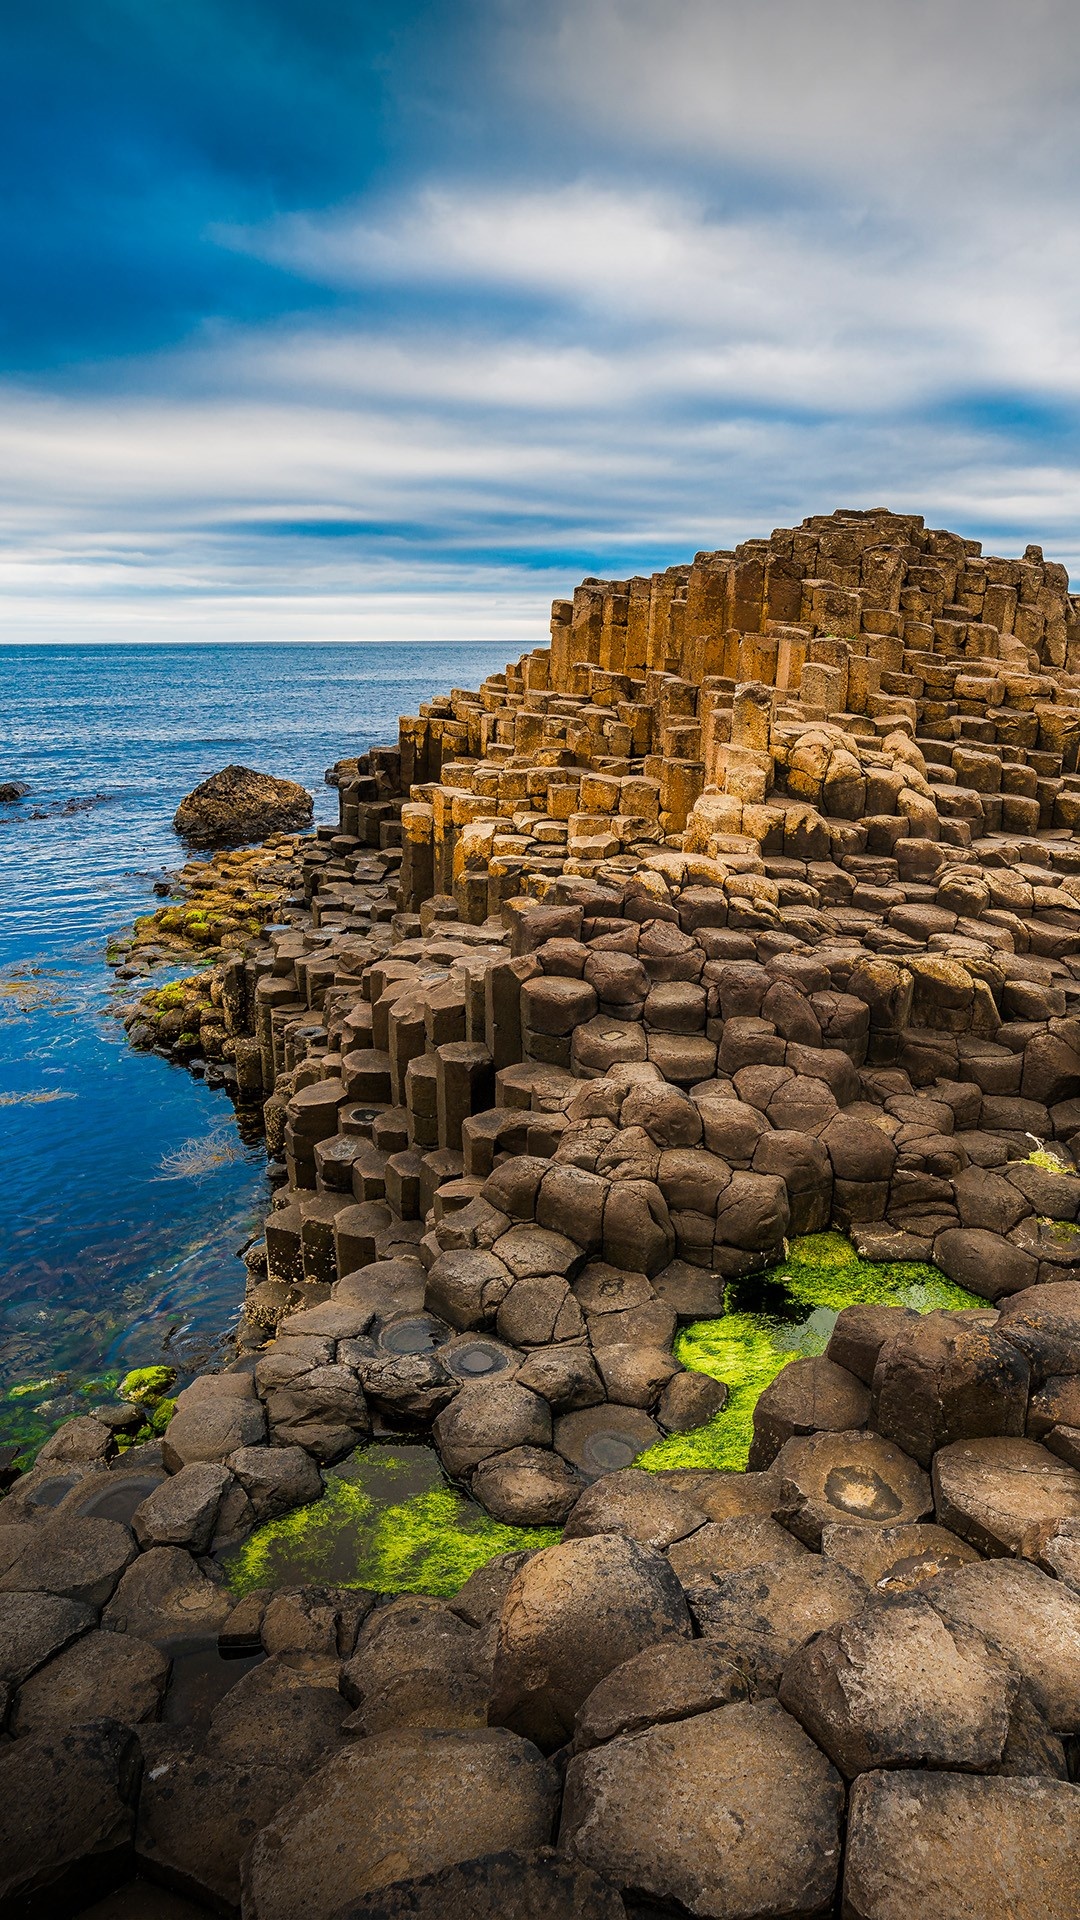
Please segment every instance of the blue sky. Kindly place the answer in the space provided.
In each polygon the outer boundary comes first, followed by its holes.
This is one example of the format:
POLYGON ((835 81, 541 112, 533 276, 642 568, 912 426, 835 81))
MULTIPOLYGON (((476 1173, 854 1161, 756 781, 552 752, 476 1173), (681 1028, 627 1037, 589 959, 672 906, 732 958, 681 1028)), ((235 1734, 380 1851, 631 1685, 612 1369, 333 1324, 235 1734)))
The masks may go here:
POLYGON ((640 572, 843 503, 913 509, 1010 553, 1036 538, 1080 576, 1080 116, 1080 13, 1066 0, 603 0, 44 0, 18 9, 8 0, 0 20, 0 639, 502 639, 511 650, 543 638, 547 601, 586 572, 640 572))

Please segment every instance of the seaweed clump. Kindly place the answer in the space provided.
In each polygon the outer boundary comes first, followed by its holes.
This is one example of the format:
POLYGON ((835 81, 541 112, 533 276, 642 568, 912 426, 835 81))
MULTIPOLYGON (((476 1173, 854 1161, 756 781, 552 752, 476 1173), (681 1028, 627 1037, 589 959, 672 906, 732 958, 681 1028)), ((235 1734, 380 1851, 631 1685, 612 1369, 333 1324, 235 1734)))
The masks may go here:
POLYGON ((500 1553, 555 1545, 562 1533, 557 1527, 522 1528, 499 1523, 445 1480, 434 1452, 421 1445, 392 1446, 377 1444, 359 1450, 327 1474, 325 1493, 318 1501, 263 1524, 223 1560, 223 1568, 231 1590, 239 1596, 255 1588, 323 1584, 395 1593, 418 1592, 445 1598, 456 1594, 475 1570, 500 1553))
POLYGON ((845 1236, 832 1231, 792 1241, 786 1259, 762 1274, 728 1287, 728 1310, 722 1317, 693 1323, 678 1336, 675 1352, 682 1365, 727 1383, 729 1391, 725 1407, 705 1426, 683 1435, 671 1435, 639 1456, 636 1464, 650 1469, 695 1468, 745 1469, 753 1434, 753 1411, 759 1396, 790 1360, 824 1352, 839 1311, 856 1304, 883 1304, 909 1307, 919 1312, 986 1306, 984 1302, 950 1282, 933 1264, 910 1262, 877 1263, 862 1259, 845 1236))

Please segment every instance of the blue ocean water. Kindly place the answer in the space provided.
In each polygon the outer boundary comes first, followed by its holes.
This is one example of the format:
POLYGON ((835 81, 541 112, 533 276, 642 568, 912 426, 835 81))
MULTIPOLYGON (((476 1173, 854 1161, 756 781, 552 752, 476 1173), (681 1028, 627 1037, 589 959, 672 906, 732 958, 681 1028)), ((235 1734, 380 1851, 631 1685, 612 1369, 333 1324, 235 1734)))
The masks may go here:
POLYGON ((107 938, 153 906, 152 881, 185 857, 170 825, 178 800, 205 776, 232 761, 301 781, 316 793, 316 821, 336 818, 336 796, 322 781, 331 761, 396 737, 397 716, 456 684, 474 686, 507 657, 499 647, 369 645, 0 647, 0 779, 28 782, 29 796, 0 812, 0 1439, 43 1432, 100 1393, 102 1378, 164 1358, 185 1374, 212 1360, 238 1315, 245 1273, 237 1254, 266 1210, 263 1150, 239 1143, 228 1098, 157 1057, 132 1053, 116 1016, 117 990, 104 961, 107 938), (179 1171, 177 1150, 210 1140, 220 1149, 217 1163, 197 1176, 179 1171))

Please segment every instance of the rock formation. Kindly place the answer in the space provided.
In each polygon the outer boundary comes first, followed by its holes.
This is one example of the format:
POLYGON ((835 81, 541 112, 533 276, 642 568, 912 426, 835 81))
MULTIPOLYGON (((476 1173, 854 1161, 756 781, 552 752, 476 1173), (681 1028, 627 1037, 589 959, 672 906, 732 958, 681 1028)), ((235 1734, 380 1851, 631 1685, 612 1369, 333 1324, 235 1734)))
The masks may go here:
POLYGON ((196 1907, 262 1920, 467 1915, 575 1916, 836 1914, 862 1920, 1076 1920, 1080 1884, 1080 1432, 1080 605, 1037 547, 1009 562, 908 515, 840 513, 646 579, 585 583, 553 612, 551 647, 402 721, 398 745, 337 764, 340 821, 301 847, 284 929, 238 941, 209 979, 216 1054, 262 1108, 279 1187, 263 1240, 251 1249, 237 1364, 185 1387, 161 1440, 116 1453, 124 1416, 104 1409, 61 1430, 0 1506, 0 1665, 10 1700, 0 1812, 3 1899, 78 1913, 90 1862, 103 1886, 138 1870, 196 1907), (562 1526, 560 1544, 492 1562, 449 1601, 316 1587, 230 1599, 213 1555, 266 1519, 317 1498, 327 1468, 387 1432, 429 1434, 447 1472, 499 1521, 562 1526), (726 1290, 783 1259, 789 1239, 834 1227, 868 1258, 930 1262, 984 1304, 928 1313, 857 1303, 836 1316, 824 1352, 790 1360, 757 1402, 748 1472, 633 1466, 655 1440, 723 1418, 724 1385, 681 1368, 678 1325, 724 1314, 726 1290), (260 1659, 206 1711, 158 1711, 169 1657, 174 1701, 191 1637, 260 1659))
POLYGON ((199 784, 180 804, 173 819, 175 831, 193 846, 211 847, 255 841, 275 833, 287 832, 310 825, 313 810, 311 794, 296 783, 232 764, 199 784))

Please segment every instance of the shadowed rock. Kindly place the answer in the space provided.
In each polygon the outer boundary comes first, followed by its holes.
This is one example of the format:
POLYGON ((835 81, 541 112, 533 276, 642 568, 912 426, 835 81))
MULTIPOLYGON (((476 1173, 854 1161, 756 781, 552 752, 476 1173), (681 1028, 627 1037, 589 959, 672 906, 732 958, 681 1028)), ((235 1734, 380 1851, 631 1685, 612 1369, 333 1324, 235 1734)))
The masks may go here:
POLYGON ((291 832, 310 825, 314 811, 311 794, 297 783, 234 765, 230 765, 207 778, 182 800, 173 818, 174 830, 193 846, 212 847, 255 841, 277 832, 291 832))

